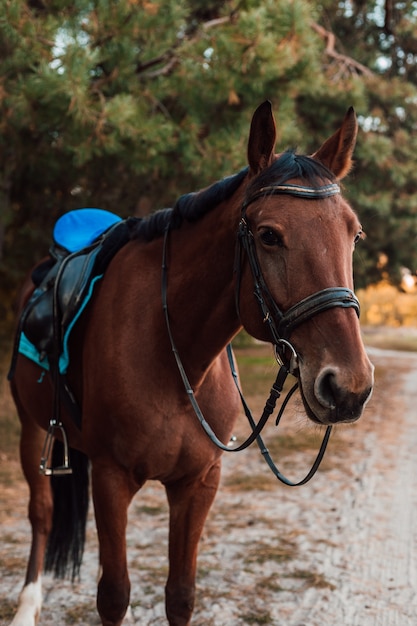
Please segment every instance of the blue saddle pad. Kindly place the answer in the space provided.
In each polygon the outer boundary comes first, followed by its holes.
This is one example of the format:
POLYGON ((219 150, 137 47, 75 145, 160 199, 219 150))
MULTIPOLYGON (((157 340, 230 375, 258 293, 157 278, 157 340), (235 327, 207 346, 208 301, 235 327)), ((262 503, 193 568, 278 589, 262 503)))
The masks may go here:
POLYGON ((90 245, 109 228, 118 222, 123 221, 120 217, 106 210, 95 208, 84 208, 71 211, 58 218, 53 231, 53 237, 56 244, 72 253, 80 250, 90 245))

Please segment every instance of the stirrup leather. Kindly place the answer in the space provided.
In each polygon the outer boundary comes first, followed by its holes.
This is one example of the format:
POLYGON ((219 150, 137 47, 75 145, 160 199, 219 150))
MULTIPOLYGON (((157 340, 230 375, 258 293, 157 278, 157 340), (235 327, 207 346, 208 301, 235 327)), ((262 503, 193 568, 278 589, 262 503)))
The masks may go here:
POLYGON ((43 447, 39 469, 39 473, 46 476, 59 475, 67 475, 72 474, 72 469, 69 462, 69 451, 67 437, 62 423, 51 418, 43 447), (64 447, 62 464, 55 467, 48 465, 50 459, 56 432, 57 430, 60 433, 62 438, 62 442, 64 447))

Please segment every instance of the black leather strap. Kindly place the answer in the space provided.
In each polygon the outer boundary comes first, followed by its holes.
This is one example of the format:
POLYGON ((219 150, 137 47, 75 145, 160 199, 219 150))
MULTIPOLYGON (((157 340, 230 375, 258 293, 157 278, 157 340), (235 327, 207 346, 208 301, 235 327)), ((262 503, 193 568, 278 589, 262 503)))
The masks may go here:
POLYGON ((358 300, 353 291, 348 288, 338 287, 333 288, 326 288, 307 297, 299 302, 284 313, 278 324, 278 332, 283 338, 287 338, 296 327, 320 313, 331 308, 338 307, 346 308, 353 307, 359 318, 360 310, 360 305, 358 300))
MULTIPOLYGON (((337 287, 327 288, 312 294, 299 302, 283 313, 276 303, 262 274, 255 247, 254 237, 246 218, 242 218, 239 226, 238 237, 238 246, 246 252, 254 282, 254 294, 260 306, 264 322, 269 325, 272 340, 276 345, 283 339, 288 340, 294 328, 322 312, 331 308, 338 307, 346 308, 353 307, 359 317, 360 309, 359 301, 351 289, 344 287, 337 287)), ((237 252, 236 257, 239 261, 239 265, 235 268, 237 275, 236 282, 237 290, 240 290, 241 253, 237 252)), ((237 293, 235 302, 239 302, 239 294, 237 293)))
POLYGON ((338 184, 332 183, 316 187, 304 186, 286 183, 288 184, 271 185, 263 187, 257 191, 245 201, 242 208, 244 210, 253 202, 261 197, 273 195, 289 195, 306 199, 320 199, 332 196, 341 192, 338 184))

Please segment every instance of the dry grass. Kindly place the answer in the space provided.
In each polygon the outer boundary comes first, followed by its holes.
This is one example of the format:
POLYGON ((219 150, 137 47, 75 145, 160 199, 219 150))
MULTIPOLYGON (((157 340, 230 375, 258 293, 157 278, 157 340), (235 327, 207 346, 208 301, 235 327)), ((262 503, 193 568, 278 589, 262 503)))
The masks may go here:
POLYGON ((384 281, 376 285, 372 285, 365 290, 358 290, 357 295, 361 304, 361 321, 363 325, 401 327, 399 326, 413 327, 417 327, 417 293, 407 293, 400 291, 392 285, 384 281))
POLYGON ((11 621, 15 613, 16 609, 15 602, 10 600, 5 599, 7 600, 2 600, 0 607, 0 620, 7 622, 11 621))
POLYGON ((293 559, 297 556, 297 543, 291 538, 287 539, 282 536, 271 543, 271 541, 266 542, 262 541, 252 543, 248 550, 244 558, 244 562, 248 565, 256 564, 263 565, 268 561, 272 562, 281 563, 289 561, 293 559))
POLYGON ((69 625, 80 624, 92 624, 97 623, 97 613, 94 606, 92 606, 91 601, 87 603, 82 603, 74 607, 68 608, 65 613, 65 624, 69 625))
POLYGON ((332 590, 336 589, 336 586, 328 581, 323 574, 306 570, 296 570, 289 575, 286 575, 287 578, 294 578, 303 581, 303 589, 307 588, 314 587, 318 589, 328 589, 332 590))
POLYGON ((273 624, 273 619, 269 612, 256 612, 247 614, 241 616, 242 620, 247 624, 264 625, 273 624))

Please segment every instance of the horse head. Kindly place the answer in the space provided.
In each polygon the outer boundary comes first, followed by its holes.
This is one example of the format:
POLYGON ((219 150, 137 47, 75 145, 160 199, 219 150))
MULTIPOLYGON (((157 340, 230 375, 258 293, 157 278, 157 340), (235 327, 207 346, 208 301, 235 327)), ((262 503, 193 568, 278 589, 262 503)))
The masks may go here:
POLYGON ((248 149, 249 175, 240 227, 240 239, 249 259, 244 265, 240 282, 239 308, 242 322, 249 333, 259 339, 275 343, 285 358, 292 356, 292 371, 298 378, 306 413, 315 422, 326 425, 341 422, 353 422, 359 418, 373 388, 373 368, 367 356, 361 337, 359 321, 359 304, 353 292, 352 251, 362 236, 362 229, 357 216, 342 195, 338 182, 350 171, 357 132, 357 123, 354 109, 349 109, 340 128, 311 156, 298 155, 294 152, 275 154, 276 129, 270 103, 266 102, 257 109, 252 120, 248 149))

